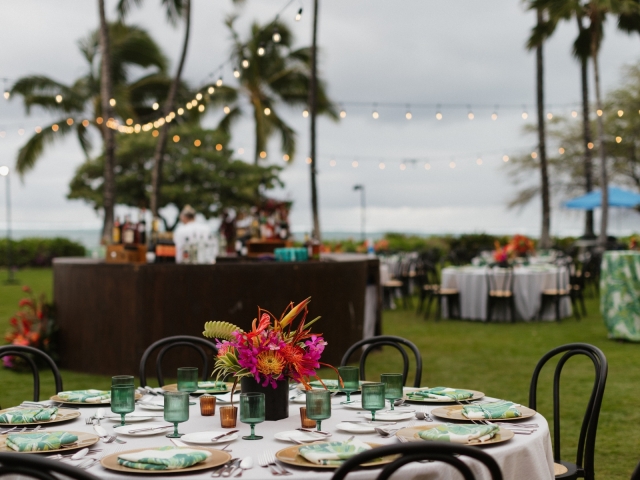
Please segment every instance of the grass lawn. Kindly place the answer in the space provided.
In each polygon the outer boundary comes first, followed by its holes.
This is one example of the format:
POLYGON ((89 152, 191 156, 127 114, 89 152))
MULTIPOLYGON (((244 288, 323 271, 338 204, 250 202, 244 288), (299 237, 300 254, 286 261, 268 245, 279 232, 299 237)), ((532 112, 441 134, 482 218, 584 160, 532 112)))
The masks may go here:
MULTIPOLYGON (((640 411, 637 407, 640 396, 640 345, 608 340, 596 299, 590 299, 587 306, 590 315, 579 323, 572 318, 556 323, 485 324, 457 321, 425 321, 410 311, 386 311, 383 316, 383 332, 408 338, 418 345, 424 359, 422 385, 435 386, 442 385, 480 390, 489 395, 527 404, 530 378, 534 367, 541 356, 553 347, 572 342, 586 342, 597 346, 603 350, 609 361, 609 376, 598 431, 596 470, 599 479, 628 479, 640 456, 640 434, 636 428, 640 421, 640 411)), ((579 427, 593 379, 593 368, 587 359, 578 358, 570 361, 565 368, 562 386, 562 444, 563 458, 574 461, 579 427)), ((0 403, 5 406, 12 405, 31 395, 31 380, 29 375, 0 370, 0 403)), ((401 359, 397 352, 385 349, 370 356, 367 372, 370 380, 383 372, 400 371, 401 359)), ((63 371, 64 389, 87 388, 109 388, 110 378, 63 371)), ((18 278, 37 292, 51 292, 51 270, 26 270, 18 273, 18 278)), ((0 325, 4 324, 16 307, 22 293, 19 287, 0 285, 0 325)), ((552 368, 548 367, 542 376, 539 397, 539 410, 549 418, 551 414, 551 396, 552 368)), ((50 377, 46 377, 43 396, 54 393, 50 377)))

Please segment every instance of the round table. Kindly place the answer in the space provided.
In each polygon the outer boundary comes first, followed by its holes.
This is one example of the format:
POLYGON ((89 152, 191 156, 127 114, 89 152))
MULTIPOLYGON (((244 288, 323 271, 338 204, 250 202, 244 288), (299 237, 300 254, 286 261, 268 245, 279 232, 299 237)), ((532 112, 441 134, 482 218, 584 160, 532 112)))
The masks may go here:
MULTIPOLYGON (((517 318, 528 321, 537 318, 540 308, 542 291, 546 289, 566 288, 568 283, 568 271, 565 267, 561 267, 560 276, 560 285, 556 286, 558 282, 558 267, 547 265, 535 265, 533 266, 521 266, 513 268, 514 276, 514 282, 513 286, 517 318)), ((487 320, 487 298, 488 292, 487 277, 488 267, 465 266, 463 267, 447 267, 442 270, 442 287, 457 289, 460 295, 460 315, 462 319, 487 320)), ((561 317, 571 316, 571 301, 567 296, 561 300, 560 309, 561 317)), ((508 308, 496 308, 493 315, 495 319, 508 319, 508 308)), ((555 312, 553 306, 549 305, 543 313, 543 320, 555 320, 555 312)), ((446 301, 443 298, 442 313, 445 319, 448 315, 446 301)))
MULTIPOLYGON (((502 470, 505 479, 532 480, 553 479, 553 456, 548 424, 543 415, 537 414, 525 422, 538 424, 539 428, 531 435, 517 435, 507 442, 482 448, 496 459, 502 470)), ((263 440, 256 441, 234 440, 230 445, 232 456, 241 458, 252 456, 255 468, 243 472, 242 479, 269 479, 273 477, 269 470, 258 465, 258 457, 265 451, 275 452, 293 444, 274 439, 274 433, 295 429, 300 426, 299 407, 304 405, 290 402, 289 418, 274 422, 264 422, 256 426, 256 434, 264 436, 263 440)), ((391 478, 399 480, 413 479, 452 480, 459 478, 449 467, 439 463, 418 463, 405 466, 391 478)), ((338 405, 345 398, 338 396, 332 399, 332 417, 322 423, 323 430, 333 432, 332 440, 346 440, 351 434, 336 430, 335 426, 342 421, 356 421, 362 418, 358 411, 338 405)), ((118 438, 128 441, 126 445, 97 443, 104 453, 149 447, 149 448, 173 445, 163 434, 137 437, 122 435, 118 438)), ((178 426, 181 433, 220 430, 219 403, 216 407, 216 415, 204 417, 200 415, 198 400, 190 409, 190 419, 178 426)), ((93 432, 92 425, 85 425, 85 419, 94 414, 98 407, 81 407, 82 416, 70 422, 49 429, 93 432)), ((311 477, 320 480, 330 480, 333 471, 301 469, 285 465, 293 474, 282 478, 290 480, 307 480, 311 477)), ((91 468, 89 472, 101 478, 144 478, 150 475, 118 473, 105 469, 99 464, 91 468)), ((357 434, 359 440, 384 444, 393 444, 399 441, 394 437, 384 438, 376 434, 357 434)), ((375 479, 381 469, 364 469, 349 475, 349 479, 375 479)), ((473 460, 465 459, 480 480, 488 480, 489 476, 485 469, 473 460)), ((211 479, 211 471, 189 473, 189 479, 211 479)), ((240 436, 249 434, 250 426, 237 421, 240 436)), ((137 406, 136 414, 162 415, 163 412, 144 410, 137 406)), ((101 425, 111 432, 113 426, 119 423, 102 419, 101 425)), ((422 423, 415 420, 398 421, 397 428, 415 421, 417 426, 422 423)), ((135 422, 131 428, 143 428, 146 422, 135 422)), ((439 405, 424 405, 426 411, 430 411, 439 405)), ((110 414, 109 405, 104 405, 105 410, 110 414)), ((163 418, 154 418, 156 422, 163 418)), ((220 443, 216 448, 223 448, 220 443)))
POLYGON ((634 341, 640 341, 640 252, 634 251, 610 251, 604 253, 600 277, 601 310, 605 324, 608 330, 610 338, 623 339, 634 341))

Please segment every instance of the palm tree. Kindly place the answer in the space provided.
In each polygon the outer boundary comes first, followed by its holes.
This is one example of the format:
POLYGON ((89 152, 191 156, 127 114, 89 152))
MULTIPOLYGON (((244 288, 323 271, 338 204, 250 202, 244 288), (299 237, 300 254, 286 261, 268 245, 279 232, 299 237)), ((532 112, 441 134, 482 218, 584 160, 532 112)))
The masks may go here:
MULTIPOLYGON (((178 91, 185 62, 189 42, 191 21, 191 0, 162 0, 168 19, 174 26, 179 18, 185 18, 185 31, 180 58, 175 75, 171 84, 168 95, 162 109, 163 115, 165 117, 174 111, 178 91)), ((160 205, 160 195, 162 180, 162 165, 169 133, 169 123, 164 123, 160 128, 154 156, 154 162, 152 176, 151 212, 154 217, 158 217, 158 212, 160 205)), ((118 8, 121 18, 125 16, 130 7, 129 0, 120 0, 118 4, 118 8)), ((133 0, 135 3, 140 4, 142 0, 133 0)))
POLYGON ((110 224, 113 220, 113 209, 115 201, 115 140, 111 138, 115 130, 106 127, 108 119, 116 116, 141 120, 152 118, 153 111, 150 105, 150 98, 165 98, 168 82, 165 75, 166 59, 157 45, 145 31, 137 27, 118 23, 109 25, 110 54, 109 79, 110 87, 106 103, 109 108, 105 110, 105 92, 103 78, 105 54, 102 29, 94 32, 78 44, 88 66, 87 73, 68 86, 46 76, 36 75, 21 77, 13 86, 10 93, 22 96, 28 114, 33 106, 37 106, 61 116, 56 121, 34 134, 19 151, 15 169, 22 175, 31 170, 42 155, 46 145, 75 130, 81 147, 88 159, 92 144, 87 128, 92 125, 99 131, 103 141, 105 156, 104 208, 105 212, 102 235, 110 237, 110 224), (156 69, 151 73, 135 80, 131 80, 129 70, 132 66, 156 69), (115 99, 115 106, 111 105, 110 99, 115 99))
MULTIPOLYGON (((226 23, 231 32, 233 40, 232 58, 237 66, 235 71, 240 85, 236 91, 247 99, 252 106, 255 125, 255 140, 254 163, 258 164, 266 155, 267 141, 273 135, 279 132, 281 139, 281 147, 285 160, 292 159, 295 153, 295 131, 282 118, 276 110, 276 105, 280 102, 300 108, 309 106, 309 91, 311 71, 311 49, 307 47, 291 50, 292 34, 285 24, 278 22, 273 22, 265 26, 254 23, 251 28, 251 35, 246 42, 242 41, 233 27, 234 17, 230 17, 226 23)), ((338 118, 336 110, 328 98, 322 81, 317 79, 317 114, 328 114, 333 120, 338 118)), ((219 127, 225 130, 229 129, 233 121, 241 115, 241 107, 236 103, 221 121, 219 127)), ((228 88, 225 94, 230 95, 234 89, 228 88)))
POLYGON ((316 178, 316 125, 317 103, 317 33, 318 11, 318 0, 314 0, 313 7, 313 28, 311 54, 311 71, 309 91, 309 107, 311 119, 310 126, 310 168, 311 198, 313 229, 312 234, 313 238, 319 242, 321 241, 321 236, 318 207, 318 200, 316 178))

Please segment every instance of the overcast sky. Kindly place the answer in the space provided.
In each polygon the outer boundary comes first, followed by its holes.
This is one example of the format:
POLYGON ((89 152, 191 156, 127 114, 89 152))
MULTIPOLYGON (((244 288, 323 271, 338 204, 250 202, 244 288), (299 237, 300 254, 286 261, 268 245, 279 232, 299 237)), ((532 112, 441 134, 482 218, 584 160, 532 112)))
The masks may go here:
MULTIPOLYGON (((320 69, 333 101, 346 103, 347 118, 337 123, 323 119, 319 123, 319 189, 322 228, 326 231, 359 231, 359 198, 352 185, 359 183, 366 185, 367 228, 373 231, 453 232, 478 231, 539 234, 539 202, 521 211, 506 211, 506 204, 515 191, 506 174, 503 156, 532 151, 536 138, 522 134, 524 109, 533 117, 535 97, 534 56, 523 48, 535 16, 516 0, 457 0, 442 2, 431 0, 321 0, 319 21, 320 69), (443 120, 437 121, 434 106, 442 103, 443 120), (468 104, 475 120, 467 120, 468 104), (386 107, 383 103, 397 103, 399 107, 386 107), (381 117, 371 118, 375 107, 381 117), (404 118, 409 109, 413 119, 404 118), (495 110, 499 119, 490 119, 495 110)), ((68 83, 85 72, 85 64, 77 49, 77 41, 98 25, 97 2, 85 0, 4 2, 0 25, 0 78, 15 79, 27 74, 44 74, 68 83)), ((83 157, 75 138, 70 137, 49 147, 35 169, 26 175, 22 184, 13 178, 13 217, 17 228, 98 228, 102 220, 83 202, 65 200, 69 181, 83 157)), ((229 34, 222 22, 227 14, 238 12, 238 30, 245 36, 252 21, 267 23, 287 4, 287 0, 247 0, 241 8, 228 1, 193 0, 192 36, 184 76, 195 87, 229 55, 229 34)), ((579 66, 569 55, 577 27, 572 23, 562 25, 545 49, 547 111, 567 115, 579 99, 579 66)), ((298 134, 298 154, 282 175, 287 187, 277 195, 294 201, 293 229, 301 232, 310 226, 308 156, 309 121, 298 111, 284 109, 284 115, 298 134)), ((17 152, 35 126, 51 118, 36 109, 29 117, 18 99, 0 100, 0 129, 7 133, 0 141, 1 163, 13 166, 17 152)), ((603 89, 619 85, 621 66, 640 60, 640 37, 629 37, 616 31, 610 20, 601 56, 603 89)), ((159 7, 161 0, 146 0, 141 9, 134 9, 127 21, 145 27, 166 52, 174 67, 181 47, 182 25, 170 27, 159 7)), ((311 0, 295 0, 280 16, 292 29, 297 47, 311 43, 311 0), (301 4, 304 11, 301 22, 292 20, 301 4)), ((238 157, 249 161, 253 147, 252 124, 248 117, 235 126, 231 145, 246 152, 238 157)), ((553 217, 552 232, 556 234, 581 234, 581 213, 563 212, 553 217)), ((638 214, 617 215, 613 222, 613 229, 640 229, 638 214)), ((268 161, 283 164, 277 138, 268 147, 268 161)), ((214 126, 221 112, 211 112, 204 122, 214 126)), ((107 1, 110 18, 115 19, 115 1, 107 1)), ((230 83, 234 80, 230 66, 223 77, 230 83)))

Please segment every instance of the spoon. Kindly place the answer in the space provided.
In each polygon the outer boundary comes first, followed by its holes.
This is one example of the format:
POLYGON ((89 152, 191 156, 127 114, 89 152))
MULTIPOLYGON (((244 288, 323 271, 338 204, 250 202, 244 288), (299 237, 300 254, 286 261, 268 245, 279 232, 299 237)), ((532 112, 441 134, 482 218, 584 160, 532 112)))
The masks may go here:
POLYGON ((244 458, 243 458, 239 465, 240 469, 238 473, 234 476, 236 477, 234 478, 241 477, 244 470, 252 469, 253 465, 253 461, 252 457, 246 457, 244 458))
POLYGON ((392 436, 396 433, 395 432, 399 430, 400 429, 394 429, 390 431, 388 431, 378 427, 374 427, 374 430, 383 437, 387 437, 392 436))
POLYGON ((432 422, 433 420, 430 415, 426 412, 422 411, 416 411, 415 413, 415 417, 419 420, 424 420, 428 422, 432 422))

